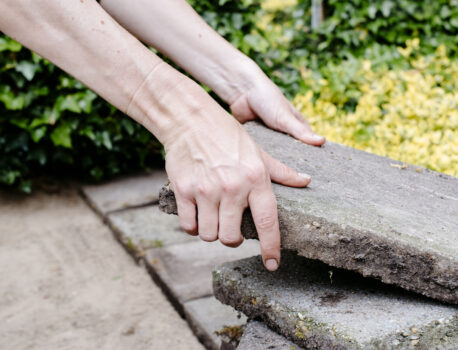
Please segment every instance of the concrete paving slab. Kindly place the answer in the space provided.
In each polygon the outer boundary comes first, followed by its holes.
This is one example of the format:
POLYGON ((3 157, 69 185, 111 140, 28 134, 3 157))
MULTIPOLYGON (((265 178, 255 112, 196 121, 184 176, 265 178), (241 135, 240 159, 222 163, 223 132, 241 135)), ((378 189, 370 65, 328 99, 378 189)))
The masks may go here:
POLYGON ((269 273, 263 266, 260 257, 254 257, 235 262, 227 263, 215 269, 213 274, 215 298, 246 314, 250 318, 259 318, 271 328, 303 347, 314 349, 455 349, 458 342, 458 309, 454 306, 441 303, 369 278, 364 278, 354 272, 332 268, 318 261, 306 259, 291 252, 283 252, 284 263, 275 273, 269 273))
MULTIPOLYGON (((308 146, 284 134, 272 131, 252 121, 244 126, 259 145, 274 157, 297 170, 312 175, 312 183, 305 190, 273 184, 277 200, 283 248, 296 251, 302 256, 323 261, 333 266, 357 271, 365 276, 375 277, 386 283, 393 284, 450 303, 458 304, 458 179, 450 176, 412 166, 399 166, 399 162, 329 142, 322 147, 308 146)), ((160 207, 167 212, 177 212, 173 194, 165 189, 160 200, 160 207)), ((257 234, 249 210, 244 215, 242 231, 246 238, 256 238, 257 234)))
POLYGON ((88 200, 93 208, 101 214, 106 214, 113 211, 148 204, 158 203, 158 194, 162 186, 168 182, 165 170, 155 170, 148 173, 114 180, 104 184, 88 185, 82 187, 82 192, 88 200))
POLYGON ((155 278, 172 298, 180 303, 187 301, 212 295, 212 270, 219 264, 259 254, 259 244, 254 241, 246 241, 236 249, 223 246, 219 241, 211 243, 199 240, 188 243, 171 245, 164 247, 147 250, 145 261, 149 269, 155 278))
POLYGON ((129 251, 137 256, 142 256, 147 249, 165 246, 172 244, 183 243, 197 240, 198 238, 189 235, 180 229, 178 217, 168 215, 160 211, 157 206, 149 206, 145 207, 125 210, 108 214, 107 221, 110 226, 116 233, 118 238, 129 251))
POLYGON ((220 332, 224 334, 229 333, 233 334, 241 331, 241 327, 245 325, 247 321, 246 316, 241 313, 236 311, 231 307, 223 304, 212 296, 193 300, 184 303, 184 311, 186 318, 197 336, 203 343, 207 349, 216 350, 220 350, 222 346, 227 350, 236 348, 227 339, 223 346, 221 337, 216 334, 220 332))
POLYGON ((268 349, 281 350, 300 350, 304 348, 302 348, 275 332, 270 329, 264 324, 258 321, 250 321, 247 325, 240 342, 236 350, 264 350, 268 349))

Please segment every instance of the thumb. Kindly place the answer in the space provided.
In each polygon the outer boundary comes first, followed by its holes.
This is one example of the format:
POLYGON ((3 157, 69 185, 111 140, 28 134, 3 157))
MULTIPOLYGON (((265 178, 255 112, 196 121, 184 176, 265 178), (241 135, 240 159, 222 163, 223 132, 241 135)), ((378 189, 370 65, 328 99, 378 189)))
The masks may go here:
POLYGON ((299 173, 291 168, 280 162, 269 155, 261 149, 261 151, 264 161, 265 165, 268 170, 270 174, 271 181, 288 186, 293 187, 306 187, 311 181, 311 177, 304 173, 299 173))

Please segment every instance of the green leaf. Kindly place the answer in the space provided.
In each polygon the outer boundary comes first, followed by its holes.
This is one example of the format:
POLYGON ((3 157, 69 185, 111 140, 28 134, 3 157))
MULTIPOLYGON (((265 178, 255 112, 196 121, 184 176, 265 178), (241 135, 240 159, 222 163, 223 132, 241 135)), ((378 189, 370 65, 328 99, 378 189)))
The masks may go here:
POLYGON ((375 6, 376 5, 370 5, 367 9, 369 17, 369 18, 374 19, 376 17, 377 9, 375 6))
POLYGON ((392 8, 396 5, 391 1, 385 0, 387 1, 383 1, 381 9, 382 13, 385 16, 383 17, 388 17, 390 15, 392 8))
POLYGON ((29 81, 31 81, 34 77, 36 73, 40 68, 41 67, 37 64, 26 61, 21 61, 20 63, 16 65, 15 70, 23 74, 24 77, 29 81))
POLYGON ((18 177, 20 177, 20 172, 16 170, 6 171, 2 170, 1 172, 0 170, 0 183, 2 183, 8 185, 13 185, 18 177))
POLYGON ((31 185, 31 181, 29 180, 22 180, 19 185, 19 189, 20 191, 25 193, 30 194, 32 190, 31 185))
POLYGON ((265 52, 269 46, 269 44, 264 38, 259 35, 256 35, 248 34, 243 39, 245 43, 246 43, 257 52, 265 52))
POLYGON ((76 113, 80 114, 82 110, 78 103, 78 99, 77 95, 68 95, 60 101, 59 107, 59 111, 63 112, 61 111, 67 110, 76 113))
POLYGON ((12 92, 10 87, 8 86, 0 86, 0 101, 2 101, 7 109, 10 110, 20 110, 24 108, 25 104, 25 99, 24 95, 21 95, 17 96, 12 92))
POLYGON ((29 132, 31 137, 34 142, 39 142, 46 134, 47 128, 46 126, 42 126, 31 130, 29 132))
POLYGON ((52 132, 50 136, 55 146, 61 146, 67 148, 72 148, 72 144, 71 135, 72 129, 70 125, 65 123, 62 123, 56 127, 52 132))
POLYGON ((5 51, 17 52, 21 51, 22 47, 22 45, 14 40, 10 38, 6 37, 0 37, 0 52, 5 51))

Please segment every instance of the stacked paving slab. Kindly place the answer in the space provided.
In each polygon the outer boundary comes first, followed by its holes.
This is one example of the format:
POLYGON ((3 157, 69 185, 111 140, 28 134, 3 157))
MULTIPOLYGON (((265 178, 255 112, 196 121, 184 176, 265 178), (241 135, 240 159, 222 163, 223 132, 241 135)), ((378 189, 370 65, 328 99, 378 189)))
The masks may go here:
MULTIPOLYGON (((284 134, 272 131, 258 123, 251 122, 244 125, 252 137, 265 151, 296 170, 310 174, 313 180, 307 189, 297 189, 274 184, 273 188, 277 199, 283 252, 281 267, 274 273, 266 272, 259 256, 220 265, 213 272, 213 287, 216 298, 242 312, 254 321, 250 321, 238 349, 458 349, 458 179, 445 175, 329 142, 319 148, 305 145, 284 134)), ((161 192, 159 204, 163 211, 176 214, 176 204, 173 192, 166 186, 161 192)), ((243 216, 242 231, 245 238, 258 238, 251 215, 248 209, 243 216)))

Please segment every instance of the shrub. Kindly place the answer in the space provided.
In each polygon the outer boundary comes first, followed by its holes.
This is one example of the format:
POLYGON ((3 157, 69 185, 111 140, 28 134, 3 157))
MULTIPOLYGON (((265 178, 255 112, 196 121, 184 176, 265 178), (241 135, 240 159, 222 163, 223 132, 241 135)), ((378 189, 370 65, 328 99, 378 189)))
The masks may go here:
POLYGON ((370 60, 355 58, 343 61, 339 65, 330 63, 319 72, 303 69, 302 76, 307 92, 297 95, 294 101, 298 108, 302 111, 316 131, 325 135, 331 140, 370 152, 426 167, 458 177, 458 61, 449 59, 445 45, 440 45, 434 53, 425 56, 421 54, 421 43, 419 39, 408 40, 406 47, 398 47, 399 53, 404 57, 407 68, 389 68, 385 66, 374 66, 370 60))

